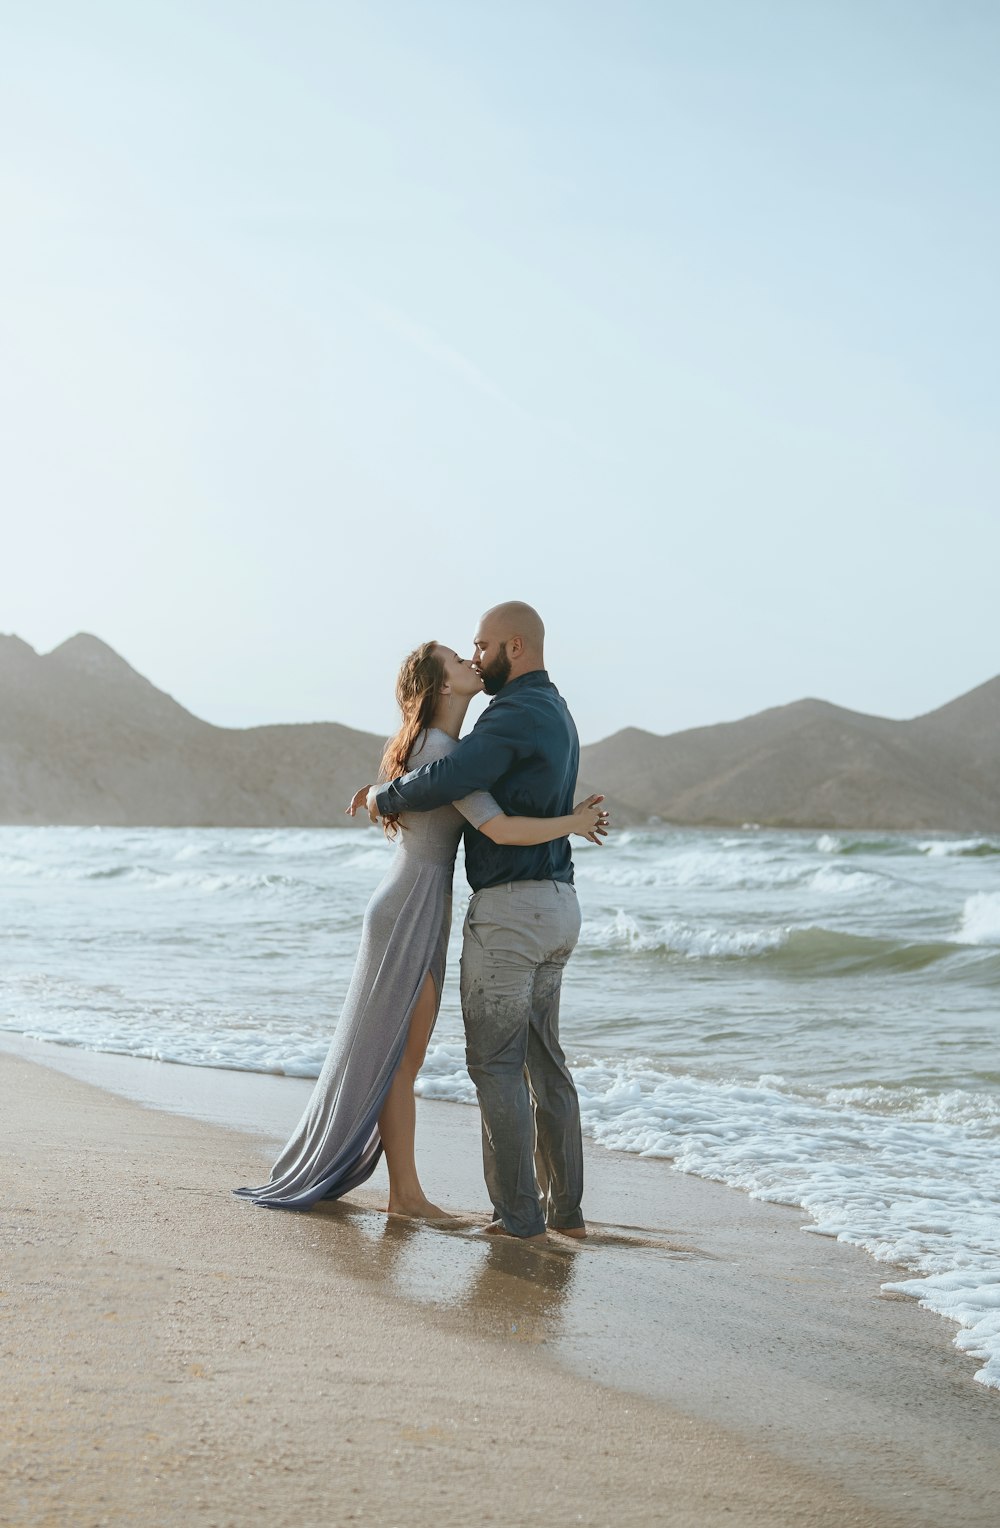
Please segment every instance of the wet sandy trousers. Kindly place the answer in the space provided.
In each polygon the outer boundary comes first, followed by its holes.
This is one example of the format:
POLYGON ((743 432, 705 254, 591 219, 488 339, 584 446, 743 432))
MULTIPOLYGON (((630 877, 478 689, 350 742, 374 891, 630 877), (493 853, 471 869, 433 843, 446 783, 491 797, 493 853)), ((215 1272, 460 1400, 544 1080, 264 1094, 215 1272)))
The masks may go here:
POLYGON ((464 924, 461 984, 468 1070, 477 1090, 483 1123, 484 1175, 495 1211, 510 1233, 523 1237, 541 1233, 547 1225, 566 1229, 582 1226, 583 1162, 579 1107, 576 1090, 559 1041, 559 1009, 563 970, 579 938, 581 915, 574 887, 559 881, 523 881, 487 888, 472 896, 464 924))

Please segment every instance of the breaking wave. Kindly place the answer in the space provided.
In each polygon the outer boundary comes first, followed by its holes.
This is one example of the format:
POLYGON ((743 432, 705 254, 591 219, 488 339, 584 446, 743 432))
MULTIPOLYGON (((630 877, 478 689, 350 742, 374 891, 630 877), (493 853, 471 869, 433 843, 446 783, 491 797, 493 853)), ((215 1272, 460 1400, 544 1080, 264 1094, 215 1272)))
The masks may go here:
POLYGON ((579 949, 590 957, 622 953, 654 958, 694 960, 754 960, 798 976, 852 974, 867 971, 910 972, 956 957, 968 956, 968 944, 1000 944, 1000 893, 995 904, 966 913, 963 925, 967 933, 952 940, 907 942, 852 933, 819 926, 770 928, 701 926, 676 920, 646 927, 621 908, 610 923, 584 928, 579 949), (986 932, 992 937, 971 937, 986 932))
POLYGON ((815 841, 818 852, 831 855, 912 856, 922 855, 934 857, 980 858, 1000 855, 1000 841, 987 837, 960 839, 945 837, 923 840, 917 840, 902 834, 880 837, 865 836, 855 837, 832 833, 824 833, 815 841))

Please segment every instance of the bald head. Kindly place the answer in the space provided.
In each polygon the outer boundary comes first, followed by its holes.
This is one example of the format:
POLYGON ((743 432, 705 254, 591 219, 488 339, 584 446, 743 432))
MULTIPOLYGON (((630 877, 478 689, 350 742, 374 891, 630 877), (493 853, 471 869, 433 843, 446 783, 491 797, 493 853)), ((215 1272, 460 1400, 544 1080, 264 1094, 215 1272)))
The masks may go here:
POLYGON ((526 603, 518 601, 509 601, 495 606, 486 612, 480 622, 480 627, 488 626, 496 630, 501 640, 508 641, 517 638, 541 658, 543 653, 545 632, 543 622, 535 609, 526 603))
POLYGON ((474 661, 482 676, 487 693, 496 694, 510 680, 532 671, 544 668, 544 624, 535 609, 524 602, 510 601, 492 607, 481 618, 476 635, 474 661))

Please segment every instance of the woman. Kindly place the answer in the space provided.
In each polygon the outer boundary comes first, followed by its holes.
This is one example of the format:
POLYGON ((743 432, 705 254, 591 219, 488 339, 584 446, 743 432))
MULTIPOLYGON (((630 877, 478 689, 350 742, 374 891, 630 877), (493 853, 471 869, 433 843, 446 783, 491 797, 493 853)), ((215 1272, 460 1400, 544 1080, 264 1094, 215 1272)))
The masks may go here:
MULTIPOLYGON (((495 842, 537 845, 575 832, 599 842, 604 814, 597 807, 603 797, 591 797, 566 816, 542 819, 507 817, 488 793, 479 792, 450 806, 385 821, 386 832, 398 840, 398 853, 365 912, 359 954, 345 1003, 327 1058, 302 1120, 274 1166, 268 1184, 234 1191, 260 1205, 305 1210, 322 1198, 338 1198, 370 1177, 384 1149, 389 1173, 389 1212, 419 1218, 444 1218, 444 1212, 427 1199, 420 1184, 414 1157, 415 1107, 413 1087, 440 1007, 452 907, 451 886, 457 846, 467 817, 495 842)), ((395 688, 403 723, 383 754, 381 777, 388 779, 446 755, 455 747, 471 698, 483 690, 482 681, 470 662, 433 641, 416 649, 403 663, 395 688)), ((352 816, 365 801, 367 788, 358 792, 347 811, 352 816)))

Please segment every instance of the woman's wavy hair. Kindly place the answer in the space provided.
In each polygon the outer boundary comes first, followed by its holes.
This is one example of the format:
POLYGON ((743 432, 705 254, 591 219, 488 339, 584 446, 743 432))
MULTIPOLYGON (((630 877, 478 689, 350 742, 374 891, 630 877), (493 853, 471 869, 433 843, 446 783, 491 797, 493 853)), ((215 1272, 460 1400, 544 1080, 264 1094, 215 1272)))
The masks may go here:
MULTIPOLYGON (((445 679, 444 663, 437 653, 438 641, 430 641, 422 644, 407 656, 400 668, 396 684, 396 698, 402 714, 402 723, 396 734, 386 743, 378 775, 381 781, 389 781, 406 772, 411 754, 420 735, 430 726, 445 679)), ((395 837, 398 827, 403 827, 397 813, 383 817, 383 826, 387 837, 395 837)))

